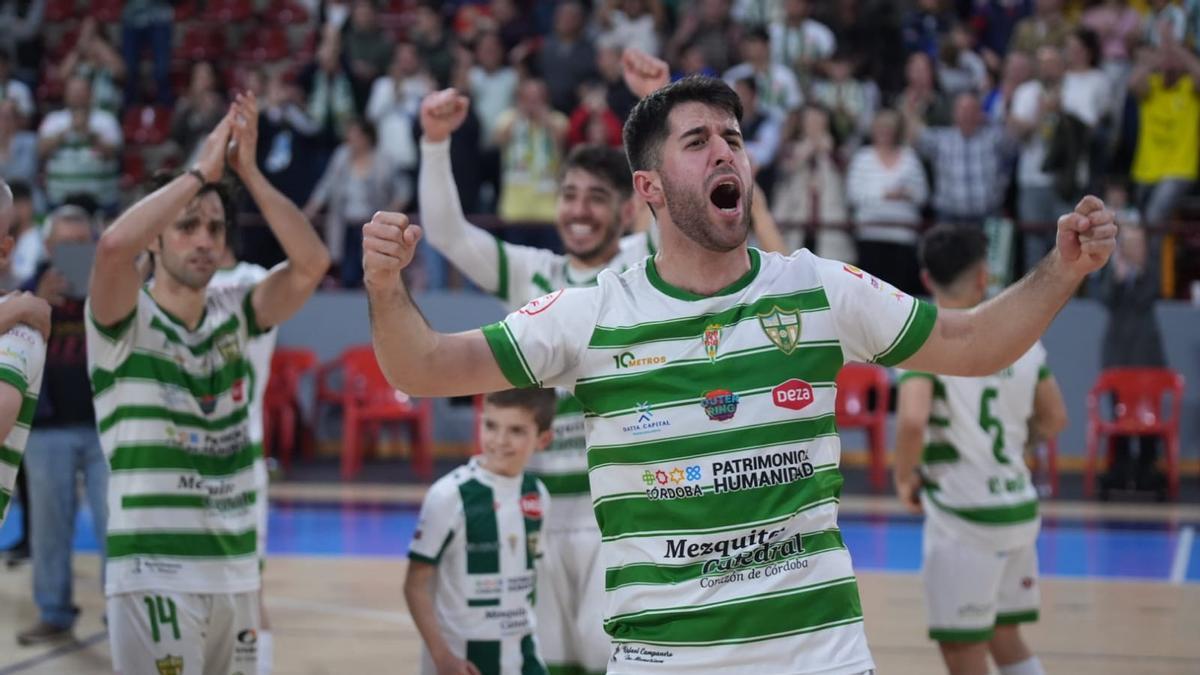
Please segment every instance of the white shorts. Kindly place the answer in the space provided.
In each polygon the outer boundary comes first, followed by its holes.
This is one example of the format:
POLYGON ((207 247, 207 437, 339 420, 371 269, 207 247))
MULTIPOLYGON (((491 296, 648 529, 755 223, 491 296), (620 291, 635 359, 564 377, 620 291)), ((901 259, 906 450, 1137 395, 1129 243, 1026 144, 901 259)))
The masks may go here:
MULTIPOLYGON (((531 633, 523 636, 511 637, 494 641, 467 641, 448 635, 444 635, 452 653, 471 662, 484 675, 547 675, 548 672, 543 661, 538 657, 538 641, 531 633)), ((439 675, 427 648, 422 648, 420 675, 439 675)), ((388 672, 410 672, 405 668, 388 672)))
POLYGON ((572 531, 543 531, 541 539, 544 552, 538 571, 535 610, 538 640, 543 658, 551 671, 601 673, 606 671, 614 647, 603 627, 605 603, 605 568, 600 556, 600 531, 593 525, 591 529, 580 529, 572 531))
POLYGON ((924 530, 922 578, 923 578, 930 638, 940 642, 978 642, 990 640, 996 626, 1037 621, 1040 602, 1038 582, 1036 545, 1032 545, 1008 551, 985 550, 952 538, 927 525, 924 530))
POLYGON ((230 594, 200 594, 161 592, 136 592, 113 595, 107 598, 107 618, 114 671, 122 675, 248 675, 257 672, 257 634, 260 619, 257 592, 230 594))
POLYGON ((261 570, 265 561, 267 549, 267 530, 269 510, 268 497, 269 476, 266 462, 263 457, 258 457, 254 462, 253 468, 257 497, 255 505, 257 512, 256 532, 257 540, 257 550, 261 570))

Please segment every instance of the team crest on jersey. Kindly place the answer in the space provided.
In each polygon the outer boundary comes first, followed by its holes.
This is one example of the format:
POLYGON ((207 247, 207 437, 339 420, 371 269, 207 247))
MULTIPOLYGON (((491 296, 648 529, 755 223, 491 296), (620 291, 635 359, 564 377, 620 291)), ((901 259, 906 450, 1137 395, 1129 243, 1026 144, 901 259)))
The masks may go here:
POLYGON ((182 675, 184 671, 184 662, 182 656, 174 656, 169 655, 154 662, 159 675, 182 675))
POLYGON ((232 400, 236 403, 242 403, 245 397, 245 384, 244 379, 240 378, 233 382, 231 389, 232 400))
POLYGON ((233 335, 228 334, 223 336, 216 341, 216 345, 218 352, 227 364, 237 360, 240 356, 240 351, 238 347, 237 338, 233 335))
POLYGON ((703 342, 706 354, 710 362, 715 362, 720 342, 720 336, 722 325, 717 323, 713 323, 706 326, 703 337, 703 342))
POLYGON ((758 320, 764 332, 774 345, 786 354, 791 354, 798 346, 801 329, 801 321, 800 312, 795 310, 785 311, 776 306, 769 312, 758 315, 758 320))
POLYGON ((206 415, 210 414, 215 410, 216 404, 216 397, 209 395, 205 395, 197 398, 197 401, 202 412, 206 415))

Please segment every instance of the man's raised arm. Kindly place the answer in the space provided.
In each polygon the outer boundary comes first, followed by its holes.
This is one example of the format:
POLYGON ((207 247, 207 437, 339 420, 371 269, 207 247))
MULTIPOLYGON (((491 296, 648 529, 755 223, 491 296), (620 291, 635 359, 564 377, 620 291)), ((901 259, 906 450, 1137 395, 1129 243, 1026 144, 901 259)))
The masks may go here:
POLYGON ((198 193, 206 182, 215 182, 221 178, 225 163, 224 155, 232 124, 232 108, 205 140, 193 168, 139 201, 120 216, 100 237, 91 276, 89 295, 91 312, 95 321, 102 326, 111 326, 128 317, 136 308, 137 294, 143 279, 136 266, 136 260, 198 193))
POLYGON ((430 327, 414 303, 401 277, 401 271, 411 263, 421 232, 418 226, 410 226, 405 214, 379 212, 363 227, 363 249, 364 283, 368 294, 373 345, 379 365, 392 386, 413 396, 455 396, 503 390, 512 387, 502 372, 482 332, 478 330, 455 334, 440 334, 430 327))
POLYGON ((330 259, 328 252, 308 220, 298 207, 268 182, 256 164, 258 102, 253 94, 240 94, 235 102, 235 110, 231 133, 236 148, 228 157, 231 169, 236 172, 259 208, 271 231, 279 242, 287 258, 254 288, 252 301, 259 328, 268 329, 286 321, 310 298, 328 270, 330 259))
POLYGON ((941 310, 931 334, 920 350, 901 364, 904 368, 950 375, 979 376, 993 373, 1013 363, 1025 353, 1044 332, 1087 275, 1104 267, 1115 248, 1117 226, 1114 215, 1097 197, 1087 196, 1082 199, 1073 212, 1059 218, 1056 247, 1038 266, 1017 283, 994 298, 970 310, 941 310))

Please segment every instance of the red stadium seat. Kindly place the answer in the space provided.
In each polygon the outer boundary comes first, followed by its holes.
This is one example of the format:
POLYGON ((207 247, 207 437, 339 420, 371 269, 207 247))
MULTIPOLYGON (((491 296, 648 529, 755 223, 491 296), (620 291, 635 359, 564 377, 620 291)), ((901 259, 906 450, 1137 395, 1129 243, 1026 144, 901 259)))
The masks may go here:
POLYGON ((184 34, 182 40, 173 57, 179 60, 211 60, 221 57, 225 49, 225 34, 220 30, 201 25, 190 27, 184 34))
POLYGON ((124 2, 124 0, 91 0, 88 4, 88 8, 91 16, 101 23, 116 23, 120 21, 124 2))
POLYGON ((418 476, 427 480, 432 478, 432 406, 429 400, 416 401, 390 386, 379 367, 372 347, 368 345, 349 349, 339 359, 343 373, 342 401, 343 411, 343 440, 341 474, 343 479, 351 479, 361 470, 366 440, 362 435, 363 427, 368 426, 377 431, 380 425, 387 422, 401 422, 410 424, 412 429, 411 462, 418 476))
POLYGON ((207 20, 223 24, 244 21, 251 17, 253 13, 253 8, 251 0, 210 0, 206 4, 205 16, 207 20))
POLYGON ((286 471, 290 469, 292 457, 297 444, 296 431, 300 417, 299 392, 301 379, 317 365, 317 355, 309 349, 299 349, 277 348, 272 355, 271 371, 263 399, 263 439, 265 456, 278 458, 286 471))
POLYGON ((75 18, 77 13, 76 0, 47 0, 44 11, 44 20, 48 23, 55 23, 67 21, 75 18))
POLYGON ((122 162, 122 167, 120 179, 120 186, 122 190, 132 190, 142 183, 146 176, 145 158, 139 151, 131 149, 125 152, 122 162))
POLYGON ((272 61, 278 61, 288 56, 290 52, 290 47, 285 29, 278 26, 264 26, 249 35, 243 47, 239 53, 239 61, 261 62, 272 61))
POLYGON ((191 20, 195 17, 197 12, 195 0, 180 0, 174 4, 174 21, 178 23, 191 20))
POLYGON ((886 486, 887 447, 886 428, 890 397, 890 382, 886 369, 875 365, 847 363, 837 375, 836 422, 839 429, 857 428, 867 431, 870 456, 869 465, 870 484, 875 491, 882 491, 886 486), (874 407, 869 407, 869 396, 872 390, 875 394, 874 407))
POLYGON ((1179 427, 1185 378, 1174 370, 1162 368, 1110 368, 1101 373, 1088 395, 1087 458, 1085 472, 1085 494, 1090 497, 1094 493, 1097 464, 1101 443, 1106 442, 1107 454, 1111 462, 1115 447, 1113 441, 1119 436, 1160 436, 1165 442, 1168 486, 1167 493, 1173 499, 1177 498, 1179 487, 1179 427), (1107 419, 1101 410, 1102 398, 1112 395, 1115 404, 1112 419, 1107 419))
POLYGON ((170 113, 167 108, 149 105, 129 106, 124 115, 122 124, 125 143, 129 145, 154 145, 164 142, 168 137, 170 126, 170 113))
POLYGON ((305 24, 309 19, 309 13, 303 6, 292 0, 274 0, 265 11, 263 16, 269 24, 277 26, 305 24))

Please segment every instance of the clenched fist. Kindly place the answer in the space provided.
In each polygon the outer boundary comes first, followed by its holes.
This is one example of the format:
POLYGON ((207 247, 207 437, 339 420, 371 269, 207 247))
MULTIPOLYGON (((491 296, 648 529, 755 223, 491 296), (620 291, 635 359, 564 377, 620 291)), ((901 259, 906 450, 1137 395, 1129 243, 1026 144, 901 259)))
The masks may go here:
POLYGON ((1059 257, 1072 273, 1082 277, 1103 267, 1109 259, 1115 248, 1118 229, 1114 214, 1098 197, 1088 195, 1080 201, 1072 213, 1064 215, 1058 219, 1056 245, 1059 257))
POLYGON ((624 79, 628 87, 639 99, 644 98, 670 82, 670 69, 666 62, 637 48, 626 48, 621 57, 624 79))
POLYGON ((368 287, 385 288, 394 287, 399 283, 401 271, 411 263, 418 242, 421 236, 421 227, 410 225, 406 214, 380 211, 375 213, 371 221, 363 226, 363 258, 364 282, 368 287))
POLYGON ((469 99, 458 93, 453 87, 428 94, 422 101, 420 108, 420 121, 423 134, 429 142, 440 142, 445 140, 463 124, 469 109, 469 99))

